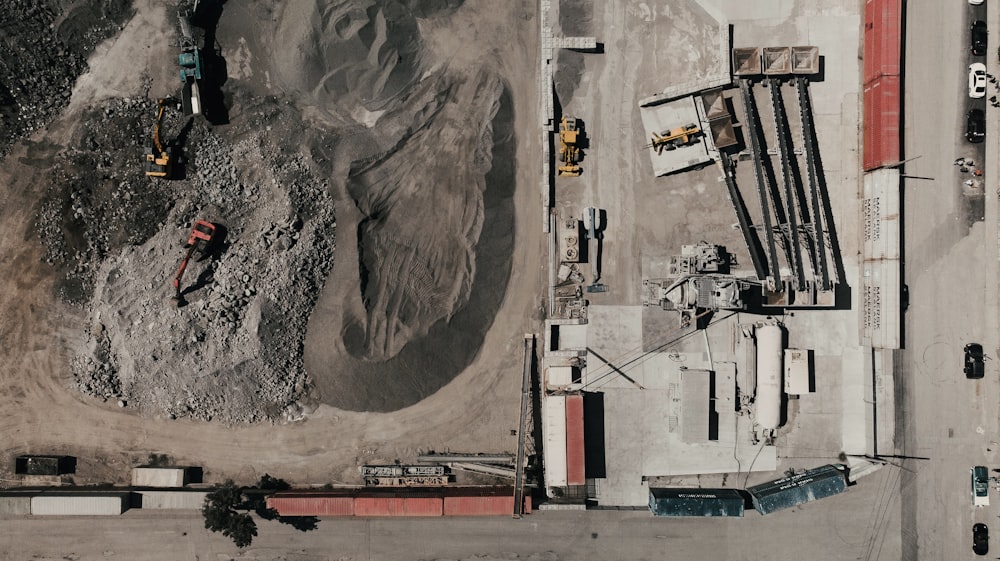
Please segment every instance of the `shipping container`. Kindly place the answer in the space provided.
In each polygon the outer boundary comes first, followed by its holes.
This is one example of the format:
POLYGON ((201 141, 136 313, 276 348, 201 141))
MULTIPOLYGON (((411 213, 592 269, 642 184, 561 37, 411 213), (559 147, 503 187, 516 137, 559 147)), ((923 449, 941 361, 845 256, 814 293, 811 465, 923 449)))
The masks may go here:
POLYGON ((443 499, 440 497, 407 497, 403 499, 403 516, 443 516, 443 499))
POLYGON ((270 496, 266 500, 267 507, 275 510, 282 516, 315 516, 320 517, 351 516, 355 514, 354 504, 356 500, 351 496, 332 496, 313 494, 282 494, 270 496))
POLYGON ((168 488, 183 487, 186 482, 186 468, 180 467, 163 467, 139 466, 132 469, 132 485, 138 487, 147 487, 168 488))
POLYGON ((579 394, 566 396, 566 441, 567 485, 582 485, 586 483, 585 472, 585 453, 584 430, 583 396, 579 394))
POLYGON ((762 514, 768 514, 775 511, 789 508, 844 492, 847 488, 845 466, 838 464, 829 464, 788 477, 752 486, 747 489, 751 496, 755 509, 762 514))
POLYGON ((543 440, 543 467, 545 484, 549 487, 563 487, 567 485, 566 410, 566 397, 561 395, 547 395, 542 398, 543 422, 542 426, 543 440))
POLYGON ((44 492, 31 498, 31 514, 36 516, 49 515, 121 515, 128 507, 129 492, 95 492, 91 493, 81 492, 44 492))
POLYGON ((0 496, 0 515, 27 515, 31 513, 31 494, 25 493, 6 493, 0 496))
POLYGON ((443 516, 443 501, 441 497, 409 497, 387 496, 362 496, 354 498, 354 512, 356 516, 369 517, 418 516, 443 516))
POLYGON ((654 516, 687 517, 713 517, 717 516, 734 517, 743 517, 745 508, 745 501, 740 491, 735 489, 683 488, 650 488, 649 507, 654 516))
POLYGON ((514 509, 514 496, 473 496, 455 497, 445 496, 444 501, 444 516, 512 516, 514 509))
POLYGON ((864 244, 863 249, 863 260, 884 259, 900 259, 900 221, 901 215, 899 170, 895 168, 884 168, 864 174, 863 180, 862 219, 864 244))
POLYGON ((866 172, 882 166, 900 161, 900 78, 896 76, 882 76, 864 87, 864 108, 863 167, 866 172))
POLYGON ((138 490, 133 492, 133 506, 144 509, 194 510, 200 510, 204 503, 208 491, 193 491, 183 490, 173 491, 151 490, 138 490))
POLYGON ((902 17, 901 0, 867 0, 865 8, 863 66, 863 83, 868 84, 883 76, 900 76, 902 17))

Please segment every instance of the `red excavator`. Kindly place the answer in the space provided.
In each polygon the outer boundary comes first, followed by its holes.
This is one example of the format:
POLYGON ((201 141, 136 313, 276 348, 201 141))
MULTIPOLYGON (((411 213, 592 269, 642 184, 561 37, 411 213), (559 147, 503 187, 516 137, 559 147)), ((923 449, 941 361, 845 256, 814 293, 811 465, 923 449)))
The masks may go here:
POLYGON ((179 307, 183 302, 181 290, 181 281, 189 261, 196 252, 202 255, 205 255, 215 235, 216 226, 208 221, 198 220, 193 225, 190 236, 185 245, 187 250, 177 272, 173 281, 173 285, 175 289, 175 294, 174 298, 178 303, 179 307))

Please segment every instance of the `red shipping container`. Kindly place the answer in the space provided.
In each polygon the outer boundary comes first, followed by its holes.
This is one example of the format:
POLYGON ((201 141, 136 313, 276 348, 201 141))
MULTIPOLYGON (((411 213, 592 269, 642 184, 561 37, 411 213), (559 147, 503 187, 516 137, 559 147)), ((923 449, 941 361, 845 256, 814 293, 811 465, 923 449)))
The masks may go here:
POLYGON ((585 474, 585 458, 583 400, 582 395, 566 395, 566 432, 567 454, 567 485, 582 485, 586 483, 585 474))
POLYGON ((403 499, 396 497, 358 497, 354 499, 354 511, 356 516, 400 516, 403 511, 403 499))
POLYGON ((335 497, 311 496, 271 496, 266 499, 267 508, 276 509, 281 516, 352 516, 354 512, 354 497, 337 496, 335 497))
POLYGON ((435 516, 439 517, 443 515, 443 499, 440 497, 428 497, 416 498, 406 497, 403 504, 404 516, 435 516))
POLYGON ((864 84, 868 84, 882 76, 896 76, 900 75, 902 15, 901 0, 867 0, 865 10, 863 69, 864 84))
POLYGON ((443 516, 443 500, 439 497, 402 498, 398 497, 357 497, 354 501, 354 512, 356 516, 371 517, 396 516, 443 516))
POLYGON ((514 511, 514 496, 468 496, 466 497, 444 497, 444 516, 512 516, 514 511))
POLYGON ((900 78, 896 76, 884 76, 864 87, 864 124, 863 147, 863 170, 868 171, 884 165, 898 162, 901 158, 900 139, 900 78))

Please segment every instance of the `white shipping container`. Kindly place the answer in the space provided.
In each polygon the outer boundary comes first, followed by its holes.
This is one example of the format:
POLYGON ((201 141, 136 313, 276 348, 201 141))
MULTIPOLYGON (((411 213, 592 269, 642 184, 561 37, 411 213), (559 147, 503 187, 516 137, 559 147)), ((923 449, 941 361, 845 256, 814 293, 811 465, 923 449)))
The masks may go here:
POLYGON ((202 508, 205 498, 208 493, 207 491, 145 491, 135 491, 134 493, 140 497, 140 508, 145 509, 199 510, 202 508))
POLYGON ((25 515, 30 514, 31 495, 25 494, 10 496, 0 496, 0 515, 25 515))
POLYGON ((132 485, 139 487, 161 487, 166 488, 183 487, 185 482, 185 469, 178 467, 157 467, 141 466, 132 469, 132 485))
POLYGON ((83 493, 44 494, 32 497, 31 502, 31 514, 36 516, 53 515, 121 515, 127 508, 128 492, 104 493, 99 494, 83 493))
POLYGON ((567 483, 567 456, 566 433, 566 396, 559 396, 545 395, 542 400, 543 421, 542 425, 543 441, 543 468, 546 487, 565 487, 567 483))

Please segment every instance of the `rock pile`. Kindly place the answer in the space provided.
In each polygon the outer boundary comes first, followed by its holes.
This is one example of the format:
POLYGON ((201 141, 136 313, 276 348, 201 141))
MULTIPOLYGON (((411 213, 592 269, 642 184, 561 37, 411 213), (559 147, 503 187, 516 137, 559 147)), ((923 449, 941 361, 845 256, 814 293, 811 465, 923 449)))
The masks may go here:
POLYGON ((86 57, 98 43, 119 30, 122 23, 132 16, 129 0, 105 0, 78 7, 62 17, 56 1, 34 1, 2 0, 0 4, 0 25, 4 38, 0 43, 0 121, 0 155, 6 155, 16 140, 37 130, 52 120, 68 103, 76 78, 86 70, 86 57))
MULTIPOLYGON (((67 282, 88 320, 85 339, 72 363, 77 387, 82 392, 151 414, 238 423, 297 418, 311 387, 302 364, 302 347, 307 321, 333 261, 335 223, 333 203, 325 181, 316 177, 299 154, 276 147, 266 129, 233 131, 225 137, 210 131, 201 120, 188 124, 175 115, 165 124, 165 137, 174 139, 187 127, 186 160, 181 167, 185 179, 174 181, 147 178, 142 171, 142 155, 155 107, 146 99, 119 99, 89 113, 80 128, 79 147, 65 151, 53 172, 53 186, 35 223, 48 250, 46 260, 66 271, 67 282), (216 238, 207 253, 193 258, 182 281, 183 307, 175 304, 172 282, 193 223, 200 218, 216 224, 216 238)), ((274 105, 250 113, 247 121, 261 123, 276 118, 274 105)))

